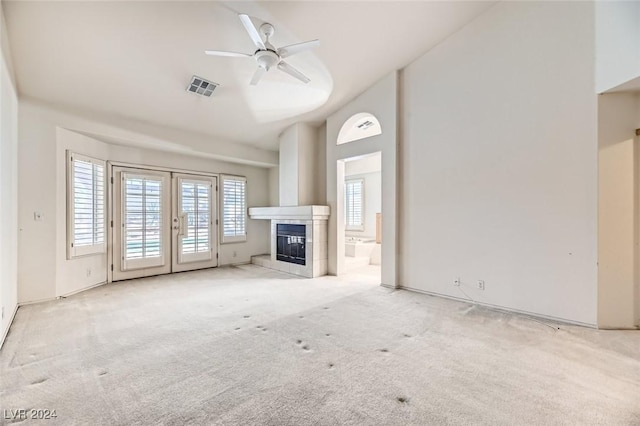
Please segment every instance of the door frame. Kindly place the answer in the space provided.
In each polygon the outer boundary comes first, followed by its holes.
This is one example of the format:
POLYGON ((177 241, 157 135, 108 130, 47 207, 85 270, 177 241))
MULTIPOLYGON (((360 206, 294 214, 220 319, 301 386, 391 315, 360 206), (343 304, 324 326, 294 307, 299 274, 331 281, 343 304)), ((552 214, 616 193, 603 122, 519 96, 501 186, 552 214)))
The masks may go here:
MULTIPOLYGON (((161 194, 162 206, 162 222, 161 226, 162 234, 162 265, 137 266, 124 271, 117 268, 123 264, 123 259, 117 259, 118 256, 123 255, 123 237, 121 233, 124 207, 123 203, 124 195, 122 188, 122 179, 113 179, 114 183, 110 185, 113 195, 113 202, 111 209, 113 216, 113 222, 110 222, 110 226, 113 230, 112 253, 113 276, 119 275, 118 280, 123 280, 171 273, 171 173, 161 171, 115 166, 114 177, 125 174, 155 177, 161 178, 164 193, 161 194), (118 185, 122 191, 115 192, 118 185), (116 215, 116 209, 120 210, 116 215)), ((141 259, 136 261, 145 264, 141 259)))
MULTIPOLYGON (((113 171, 113 167, 123 167, 134 168, 142 170, 187 174, 193 174, 212 177, 216 177, 219 186, 221 173, 213 173, 205 171, 175 168, 168 167, 108 160, 106 163, 108 188, 107 193, 107 235, 108 239, 107 250, 108 267, 107 268, 107 282, 113 282, 113 271, 114 267, 113 258, 114 231, 113 224, 114 219, 113 215, 114 197, 113 184, 114 178, 113 171)), ((216 258, 218 258, 220 247, 219 234, 220 212, 221 208, 217 208, 216 215, 216 235, 215 246, 216 258)), ((219 200, 215 200, 219 205, 219 200)))

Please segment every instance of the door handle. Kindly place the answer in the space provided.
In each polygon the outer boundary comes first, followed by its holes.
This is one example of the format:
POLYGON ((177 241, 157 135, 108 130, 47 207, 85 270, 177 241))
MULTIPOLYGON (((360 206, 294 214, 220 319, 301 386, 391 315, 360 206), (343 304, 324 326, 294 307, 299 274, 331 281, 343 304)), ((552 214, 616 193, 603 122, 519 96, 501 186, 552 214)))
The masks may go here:
POLYGON ((187 219, 187 215, 186 213, 182 213, 179 217, 179 224, 178 228, 179 230, 178 235, 180 236, 184 236, 185 234, 185 228, 187 219))

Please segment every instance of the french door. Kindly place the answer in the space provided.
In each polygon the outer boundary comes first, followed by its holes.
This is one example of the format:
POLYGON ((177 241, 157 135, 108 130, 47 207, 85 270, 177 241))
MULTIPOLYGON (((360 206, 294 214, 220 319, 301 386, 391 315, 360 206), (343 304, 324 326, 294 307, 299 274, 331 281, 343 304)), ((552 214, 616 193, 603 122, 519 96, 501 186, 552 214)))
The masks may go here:
POLYGON ((113 277, 114 281, 217 266, 216 245, 216 177, 181 174, 114 166, 112 170, 113 182, 113 246, 113 277))
POLYGON ((174 196, 172 206, 173 211, 172 268, 173 272, 183 271, 217 266, 217 260, 214 248, 217 241, 216 228, 216 198, 217 179, 213 177, 185 174, 173 174, 172 179, 173 192, 174 196))

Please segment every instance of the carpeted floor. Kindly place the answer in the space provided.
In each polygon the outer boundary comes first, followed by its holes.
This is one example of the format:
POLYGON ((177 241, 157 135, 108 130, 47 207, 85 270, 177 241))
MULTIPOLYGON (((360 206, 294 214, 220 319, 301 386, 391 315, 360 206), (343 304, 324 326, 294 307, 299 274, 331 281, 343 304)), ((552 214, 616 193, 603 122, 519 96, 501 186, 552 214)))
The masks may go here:
POLYGON ((109 284, 65 299, 20 308, 0 356, 0 408, 4 423, 11 423, 8 409, 56 409, 55 421, 29 420, 20 423, 109 425, 158 424, 384 425, 429 424, 544 425, 567 424, 640 425, 640 331, 601 331, 559 324, 559 330, 525 316, 503 313, 450 300, 404 291, 392 291, 373 284, 369 275, 356 273, 347 278, 299 279, 255 266, 245 265, 109 284))

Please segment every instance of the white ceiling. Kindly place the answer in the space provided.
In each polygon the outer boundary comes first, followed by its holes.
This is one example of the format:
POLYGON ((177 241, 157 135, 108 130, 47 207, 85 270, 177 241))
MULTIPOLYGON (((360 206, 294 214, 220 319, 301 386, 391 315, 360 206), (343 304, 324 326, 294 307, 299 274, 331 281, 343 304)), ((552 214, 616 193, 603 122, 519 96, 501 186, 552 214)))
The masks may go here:
POLYGON ((319 122, 389 72, 403 67, 463 26, 490 6, 493 2, 428 2, 310 1, 288 2, 183 2, 149 1, 137 2, 115 1, 111 2, 3 1, 19 94, 77 110, 125 117, 143 122, 184 129, 225 140, 268 149, 277 149, 277 135, 295 121, 319 122), (237 17, 238 12, 254 16, 257 26, 263 20, 274 24, 276 31, 271 41, 276 47, 317 38, 322 42, 318 49, 287 59, 313 80, 307 86, 273 69, 255 88, 247 85, 256 66, 252 59, 204 56, 204 49, 233 50, 252 53, 255 49, 237 17), (221 84, 210 99, 186 92, 187 85, 194 74, 221 84))
POLYGON ((345 162, 345 177, 369 173, 381 172, 382 168, 382 161, 381 152, 376 152, 376 153, 364 156, 354 159, 345 162))
POLYGON ((605 92, 606 93, 640 93, 640 77, 633 79, 628 81, 605 92))

